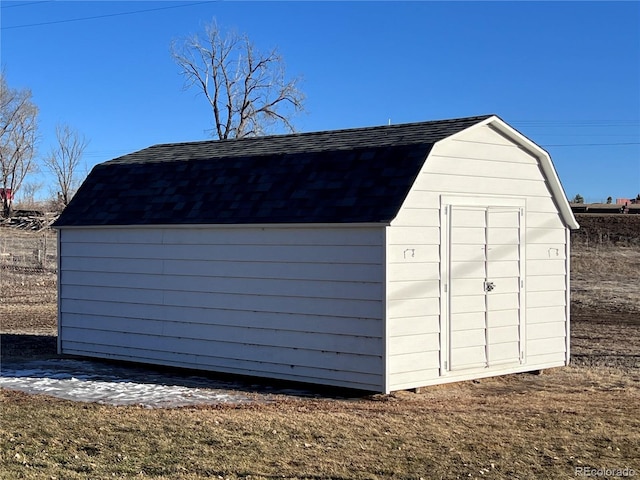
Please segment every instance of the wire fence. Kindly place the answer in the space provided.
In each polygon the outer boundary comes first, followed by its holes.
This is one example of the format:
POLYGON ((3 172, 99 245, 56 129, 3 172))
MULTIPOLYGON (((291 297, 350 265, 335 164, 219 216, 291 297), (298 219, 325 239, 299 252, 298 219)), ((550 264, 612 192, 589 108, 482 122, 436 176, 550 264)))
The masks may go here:
POLYGON ((0 332, 52 334, 56 333, 57 277, 57 245, 56 232, 48 228, 28 230, 0 225, 0 332))
POLYGON ((14 228, 0 227, 0 270, 5 272, 26 273, 55 273, 57 269, 57 232, 49 228, 38 231, 26 231, 14 228))

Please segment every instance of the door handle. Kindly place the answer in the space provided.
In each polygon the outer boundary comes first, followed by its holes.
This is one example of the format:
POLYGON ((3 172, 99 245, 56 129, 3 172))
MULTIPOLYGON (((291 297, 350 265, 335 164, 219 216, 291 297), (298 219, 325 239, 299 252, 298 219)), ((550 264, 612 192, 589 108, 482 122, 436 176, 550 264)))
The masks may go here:
POLYGON ((484 284, 484 288, 485 292, 491 292, 495 287, 495 286, 494 282, 485 281, 484 284))

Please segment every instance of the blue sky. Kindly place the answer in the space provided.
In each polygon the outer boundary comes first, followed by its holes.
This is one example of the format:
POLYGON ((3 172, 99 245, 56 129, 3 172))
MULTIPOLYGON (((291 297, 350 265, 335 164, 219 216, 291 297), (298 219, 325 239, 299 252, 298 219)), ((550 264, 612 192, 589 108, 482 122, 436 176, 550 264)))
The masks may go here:
MULTIPOLYGON (((495 113, 550 153, 569 198, 579 193, 589 202, 640 194, 640 2, 323 2, 73 1, 1 1, 1 62, 10 87, 31 89, 40 111, 40 154, 45 155, 52 147, 56 123, 67 123, 91 140, 84 157, 88 170, 98 163, 154 144, 207 139, 212 120, 207 102, 193 90, 184 91, 182 78, 168 51, 172 40, 201 31, 214 17, 220 26, 246 33, 260 50, 278 48, 286 63, 288 76, 303 76, 301 87, 306 96, 306 112, 294 121, 299 132, 411 122, 495 113)), ((40 180, 48 184, 52 181, 43 175, 40 180)), ((40 195, 49 195, 46 185, 40 195)))

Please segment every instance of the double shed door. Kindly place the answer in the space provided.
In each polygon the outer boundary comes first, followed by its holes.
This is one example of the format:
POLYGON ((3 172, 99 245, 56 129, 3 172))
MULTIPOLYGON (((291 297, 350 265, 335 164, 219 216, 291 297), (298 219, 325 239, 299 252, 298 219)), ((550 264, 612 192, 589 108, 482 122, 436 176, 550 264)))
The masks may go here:
POLYGON ((443 206, 446 230, 444 248, 445 259, 444 284, 446 303, 444 312, 442 366, 443 373, 472 369, 493 367, 524 362, 524 213, 524 204, 516 198, 510 201, 500 200, 497 204, 483 203, 482 199, 472 200, 453 201, 443 206))

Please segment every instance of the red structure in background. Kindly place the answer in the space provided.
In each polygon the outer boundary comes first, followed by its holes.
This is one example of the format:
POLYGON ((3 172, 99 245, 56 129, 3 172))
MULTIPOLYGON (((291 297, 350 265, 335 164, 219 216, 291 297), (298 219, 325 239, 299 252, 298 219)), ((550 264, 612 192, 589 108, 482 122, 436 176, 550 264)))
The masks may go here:
POLYGON ((13 198, 13 193, 11 189, 8 189, 0 188, 0 200, 12 200, 13 198))

